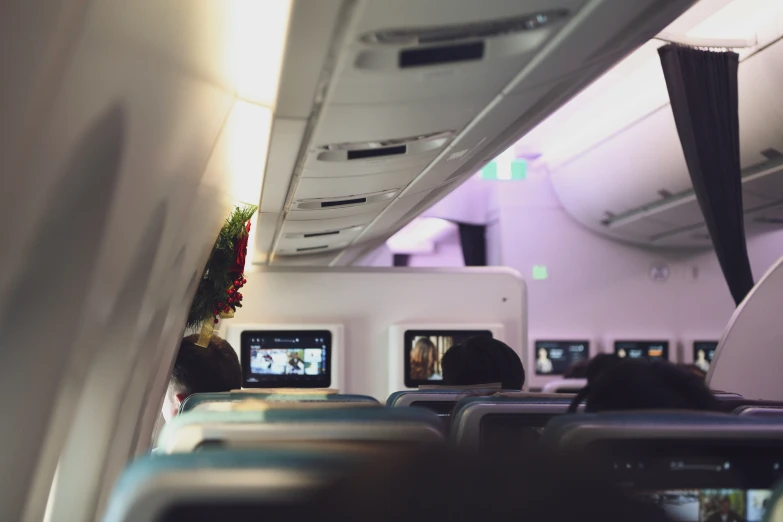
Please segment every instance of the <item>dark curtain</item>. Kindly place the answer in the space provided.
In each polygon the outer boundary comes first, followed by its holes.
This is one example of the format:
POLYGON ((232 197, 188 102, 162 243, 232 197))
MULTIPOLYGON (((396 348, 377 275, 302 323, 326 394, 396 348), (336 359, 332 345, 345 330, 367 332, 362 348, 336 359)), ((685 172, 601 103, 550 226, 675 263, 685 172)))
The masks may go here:
POLYGON ((409 265, 410 255, 408 254, 393 254, 393 267, 406 267, 409 265))
POLYGON ((738 89, 738 54, 731 52, 714 52, 666 44, 659 52, 676 126, 696 196, 707 226, 717 257, 731 293, 737 305, 742 301, 754 285, 747 251, 744 224, 739 145, 738 89))
POLYGON ((465 266, 487 266, 486 229, 486 225, 478 225, 458 223, 460 240, 465 266))

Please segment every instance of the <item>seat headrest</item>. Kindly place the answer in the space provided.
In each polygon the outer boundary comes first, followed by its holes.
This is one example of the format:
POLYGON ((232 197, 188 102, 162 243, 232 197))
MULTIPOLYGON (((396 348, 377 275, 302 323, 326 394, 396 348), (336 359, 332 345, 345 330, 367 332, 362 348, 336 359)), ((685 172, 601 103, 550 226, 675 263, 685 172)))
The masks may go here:
POLYGON ((243 501, 267 500, 272 503, 315 487, 358 462, 353 456, 335 453, 321 454, 310 452, 272 451, 226 451, 165 455, 151 455, 140 458, 130 464, 119 478, 113 489, 104 518, 104 522, 127 522, 139 520, 161 520, 164 513, 173 506, 204 501, 237 503, 243 501))
POLYGON ((442 422, 434 413, 418 408, 400 409, 350 407, 323 409, 278 409, 227 411, 192 411, 176 416, 164 427, 159 438, 159 447, 162 452, 167 453, 192 451, 205 441, 239 440, 243 441, 278 442, 289 440, 327 441, 370 440, 386 441, 397 440, 442 440, 444 436, 442 422))
POLYGON ((783 438, 783 425, 770 420, 745 417, 738 417, 721 413, 680 411, 645 411, 643 412, 617 412, 607 413, 562 415, 551 420, 544 431, 542 442, 552 448, 569 451, 580 451, 595 441, 606 440, 632 439, 637 441, 644 440, 734 440, 744 439, 753 440, 783 438))
MULTIPOLYGON (((336 390, 285 389, 261 389, 257 390, 237 390, 229 392, 213 393, 200 393, 192 394, 183 401, 180 409, 180 413, 202 408, 206 403, 237 402, 252 400, 258 400, 282 402, 363 402, 375 404, 379 404, 377 400, 372 397, 364 395, 331 393, 336 390)), ((231 409, 217 407, 216 409, 231 409)))

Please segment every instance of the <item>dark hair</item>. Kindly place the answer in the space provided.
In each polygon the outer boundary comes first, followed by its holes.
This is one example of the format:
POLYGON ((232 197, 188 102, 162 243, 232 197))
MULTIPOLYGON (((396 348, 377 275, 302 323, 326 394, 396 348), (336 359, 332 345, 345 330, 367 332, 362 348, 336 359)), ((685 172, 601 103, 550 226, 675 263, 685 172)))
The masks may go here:
POLYGON ((242 383, 241 367, 236 353, 229 343, 220 337, 213 336, 207 347, 202 347, 195 344, 198 340, 199 335, 191 335, 182 340, 172 372, 170 383, 178 393, 189 395, 195 393, 224 392, 240 388, 242 383))
POLYGON ((445 448, 429 448, 416 451, 395 452, 370 459, 358 470, 316 495, 312 500, 324 522, 359 522, 371 519, 377 522, 431 522, 435 520, 514 522, 521 520, 561 522, 580 522, 586 520, 600 520, 606 522, 664 522, 668 519, 662 510, 653 504, 636 500, 629 491, 618 488, 604 472, 584 466, 578 459, 567 460, 547 455, 496 458, 462 453, 445 448))
POLYGON ((688 410, 717 410, 717 401, 705 384, 703 379, 668 362, 660 361, 649 362, 645 360, 627 360, 605 370, 595 384, 591 386, 586 398, 586 412, 634 410, 665 409, 688 410))
POLYGON ((476 336, 469 338, 463 342, 452 346, 443 356, 441 363, 443 375, 443 384, 449 386, 465 386, 501 382, 503 389, 520 390, 524 387, 525 373, 520 357, 505 343, 493 338, 476 336))
POLYGON ((684 370, 693 374, 703 380, 706 379, 706 373, 700 368, 694 364, 678 364, 677 366, 684 370))
POLYGON ((598 381, 605 371, 621 363, 624 360, 613 354, 598 354, 588 362, 585 372, 585 377, 587 380, 587 385, 581 390, 577 394, 573 399, 568 409, 568 413, 574 413, 590 392, 592 386, 598 381))
POLYGON ((581 379, 586 378, 589 361, 587 360, 583 360, 569 367, 563 374, 563 378, 568 379, 581 379))

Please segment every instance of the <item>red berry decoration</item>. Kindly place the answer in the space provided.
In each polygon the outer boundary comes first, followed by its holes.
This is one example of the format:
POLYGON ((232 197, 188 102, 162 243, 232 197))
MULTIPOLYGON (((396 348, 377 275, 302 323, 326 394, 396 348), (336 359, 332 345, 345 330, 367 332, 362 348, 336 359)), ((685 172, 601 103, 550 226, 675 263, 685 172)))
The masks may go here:
POLYGON ((234 280, 233 285, 236 288, 240 286, 240 281, 238 280, 234 280))
POLYGON ((227 300, 229 305, 233 303, 234 299, 233 301, 233 298, 229 297, 231 298, 227 298, 229 299, 227 300))
POLYGON ((220 319, 215 318, 214 320, 214 324, 218 324, 219 320, 220 319))
POLYGON ((229 288, 227 291, 228 295, 233 295, 235 292, 236 291, 232 288, 229 288))
POLYGON ((244 278, 243 277, 242 282, 243 285, 246 284, 247 280, 244 278))
POLYGON ((217 304, 217 308, 218 310, 223 308, 223 304, 222 302, 218 302, 217 304))
POLYGON ((237 293, 236 295, 236 299, 238 300, 242 300, 243 297, 241 293, 237 293))

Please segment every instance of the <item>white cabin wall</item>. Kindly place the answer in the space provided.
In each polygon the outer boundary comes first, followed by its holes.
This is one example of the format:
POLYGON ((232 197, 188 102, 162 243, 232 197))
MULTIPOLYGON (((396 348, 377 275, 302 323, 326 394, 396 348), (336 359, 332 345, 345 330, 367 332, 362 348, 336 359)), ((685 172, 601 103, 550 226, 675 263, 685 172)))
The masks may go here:
POLYGON ((434 268, 443 267, 465 267, 460 241, 457 231, 440 240, 436 244, 434 252, 430 254, 415 254, 410 256, 409 263, 409 267, 430 267, 434 268))
MULTIPOLYGON (((565 212, 556 197, 546 175, 532 174, 522 182, 495 182, 494 209, 498 216, 498 225, 491 225, 487 234, 491 261, 517 269, 528 282, 530 337, 561 335, 588 335, 605 340, 603 350, 610 350, 607 340, 615 336, 651 336, 680 339, 691 337, 719 338, 734 308, 732 301, 716 258, 711 251, 680 251, 650 250, 626 244, 597 235, 578 223, 565 212), (663 283, 653 282, 649 275, 651 266, 663 262, 671 267, 670 279, 663 283), (546 265, 548 279, 535 281, 532 276, 533 265, 546 265)), ((748 242, 754 275, 759 278, 783 252, 783 230, 752 238, 748 242)))

